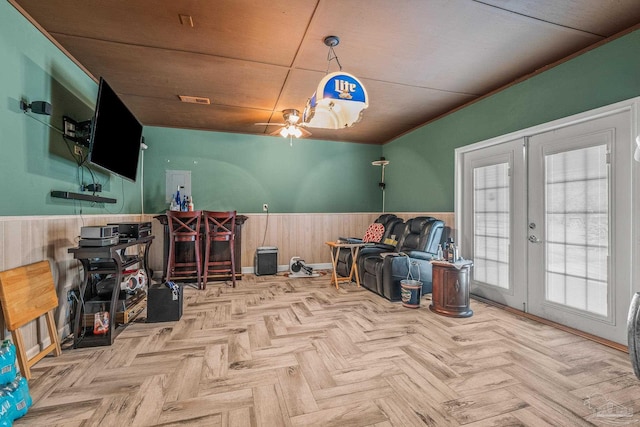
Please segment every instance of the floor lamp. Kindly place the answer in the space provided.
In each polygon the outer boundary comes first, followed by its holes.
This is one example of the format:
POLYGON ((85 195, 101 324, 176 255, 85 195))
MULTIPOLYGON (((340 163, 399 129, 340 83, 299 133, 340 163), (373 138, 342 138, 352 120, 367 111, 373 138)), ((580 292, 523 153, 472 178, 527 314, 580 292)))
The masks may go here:
POLYGON ((381 157, 380 160, 374 161, 371 164, 374 166, 381 166, 381 181, 379 184, 380 189, 381 187, 382 193, 382 213, 385 213, 385 186, 386 186, 384 181, 385 177, 385 166, 387 166, 390 162, 383 157, 381 157))

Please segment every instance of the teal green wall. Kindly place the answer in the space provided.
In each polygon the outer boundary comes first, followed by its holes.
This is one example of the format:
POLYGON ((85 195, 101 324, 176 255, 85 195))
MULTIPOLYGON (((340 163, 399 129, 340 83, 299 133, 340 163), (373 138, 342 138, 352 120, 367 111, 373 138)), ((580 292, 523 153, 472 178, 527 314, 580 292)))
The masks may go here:
MULTIPOLYGON (((292 148, 284 138, 254 136, 149 127, 143 131, 149 148, 145 153, 145 213, 164 212, 165 169, 191 170, 195 202, 199 209, 235 209, 242 213, 262 212, 262 203, 268 203, 272 212, 373 212, 381 210, 380 192, 377 185, 379 170, 369 163, 381 156, 382 147, 377 145, 353 144, 305 139, 295 141, 292 148)), ((103 184, 102 196, 118 199, 116 204, 98 204, 50 198, 50 190, 80 192, 80 182, 91 183, 88 170, 77 167, 61 135, 46 125, 62 128, 62 116, 67 115, 77 120, 86 120, 92 116, 98 85, 62 53, 6 1, 0 1, 0 93, 3 97, 0 106, 0 163, 2 167, 2 184, 0 188, 0 199, 9 202, 0 204, 0 216, 27 215, 141 213, 141 186, 104 172, 94 171, 98 182, 103 184), (22 97, 28 101, 43 100, 53 104, 52 116, 34 115, 41 123, 23 113, 18 106, 22 97)))
POLYGON ((219 210, 234 210, 245 213, 262 212, 262 203, 268 203, 270 212, 280 213, 341 212, 376 212, 381 210, 381 196, 378 185, 380 169, 372 166, 370 162, 380 157, 382 149, 379 145, 356 144, 307 139, 293 140, 293 147, 285 138, 151 127, 144 130, 145 141, 149 147, 144 153, 145 213, 157 213, 166 210, 168 206, 165 200, 166 170, 190 170, 192 177, 192 189, 196 209, 219 210))
POLYGON ((586 53, 414 131, 383 146, 383 155, 391 162, 386 170, 387 192, 387 211, 454 211, 454 152, 456 148, 631 98, 640 96, 640 29, 586 53))
POLYGON ((4 216, 119 212, 124 213, 140 213, 140 185, 103 173, 95 172, 98 182, 102 183, 105 191, 100 195, 118 199, 116 204, 97 204, 50 198, 50 190, 79 192, 79 182, 84 172, 84 183, 91 182, 86 168, 79 169, 71 156, 61 135, 47 126, 61 127, 62 115, 67 115, 80 121, 91 118, 97 93, 97 84, 84 73, 6 1, 0 1, 0 140, 0 160, 2 180, 0 187, 0 215, 4 216), (44 124, 26 115, 19 109, 19 101, 24 98, 29 102, 39 100, 50 102, 53 108, 52 116, 33 115, 44 124))

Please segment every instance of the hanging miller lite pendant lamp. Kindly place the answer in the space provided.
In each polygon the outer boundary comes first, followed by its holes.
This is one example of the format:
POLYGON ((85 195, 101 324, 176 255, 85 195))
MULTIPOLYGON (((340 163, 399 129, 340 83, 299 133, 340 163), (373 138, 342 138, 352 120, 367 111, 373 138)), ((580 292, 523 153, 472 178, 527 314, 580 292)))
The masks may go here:
POLYGON ((337 72, 329 73, 320 81, 316 91, 308 101, 303 114, 303 121, 307 127, 334 129, 339 129, 352 126, 361 120, 364 111, 368 106, 368 97, 366 89, 356 77, 343 71, 333 48, 339 44, 339 38, 335 36, 329 36, 324 39, 325 45, 329 46, 328 62, 335 59, 341 70, 337 72))

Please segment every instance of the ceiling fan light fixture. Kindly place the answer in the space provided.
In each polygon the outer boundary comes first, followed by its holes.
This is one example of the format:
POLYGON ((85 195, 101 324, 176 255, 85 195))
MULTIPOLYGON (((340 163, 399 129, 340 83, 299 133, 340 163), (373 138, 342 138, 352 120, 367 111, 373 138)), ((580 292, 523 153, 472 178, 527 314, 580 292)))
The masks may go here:
POLYGON ((297 138, 301 137, 303 133, 296 125, 292 124, 289 125, 284 127, 279 132, 281 136, 285 138, 289 137, 294 136, 297 138))
POLYGON ((283 110, 283 116, 285 121, 291 124, 297 124, 300 118, 300 114, 298 110, 296 109, 287 109, 283 110))
POLYGON ((277 125, 282 127, 268 135, 277 136, 279 135, 285 138, 290 138, 294 136, 297 138, 311 136, 311 133, 303 128, 307 125, 304 123, 300 123, 301 116, 299 110, 295 109, 286 109, 282 111, 284 123, 255 123, 256 125, 267 126, 277 125))

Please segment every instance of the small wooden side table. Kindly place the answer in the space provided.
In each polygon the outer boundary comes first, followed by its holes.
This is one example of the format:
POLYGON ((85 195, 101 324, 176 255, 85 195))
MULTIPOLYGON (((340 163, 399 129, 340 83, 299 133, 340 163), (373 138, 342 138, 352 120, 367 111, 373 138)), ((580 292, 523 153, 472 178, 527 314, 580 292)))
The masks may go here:
POLYGON ((472 262, 465 260, 466 263, 460 266, 454 264, 446 261, 435 260, 431 262, 433 268, 432 273, 433 286, 432 295, 432 303, 428 308, 435 313, 451 317, 469 317, 473 315, 473 311, 470 308, 469 285, 469 274, 472 262))
POLYGON ((358 287, 360 287, 359 275, 357 269, 357 257, 360 248, 367 245, 364 243, 351 243, 329 242, 324 242, 329 246, 331 254, 332 266, 333 266, 331 283, 335 285, 338 290, 339 286, 339 283, 343 282, 348 283, 353 281, 353 277, 355 274, 355 281, 358 287), (338 277, 337 270, 338 255, 340 248, 350 248, 352 259, 352 264, 350 273, 348 277, 338 277))

